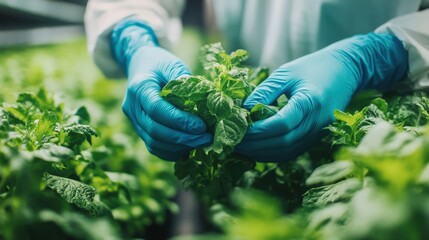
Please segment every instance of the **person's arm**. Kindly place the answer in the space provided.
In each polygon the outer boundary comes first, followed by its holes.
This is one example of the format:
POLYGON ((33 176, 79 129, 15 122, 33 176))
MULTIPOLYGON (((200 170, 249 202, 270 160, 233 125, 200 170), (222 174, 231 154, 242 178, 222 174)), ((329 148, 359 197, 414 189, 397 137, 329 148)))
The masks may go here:
POLYGON ((259 86, 255 90, 244 103, 248 109, 258 103, 271 104, 280 94, 286 94, 289 98, 288 104, 272 117, 255 123, 249 130, 241 145, 237 146, 237 151, 250 155, 261 161, 272 161, 279 162, 293 158, 305 151, 320 136, 322 129, 334 120, 333 113, 335 109, 344 110, 353 95, 362 88, 373 88, 381 90, 414 90, 424 88, 429 88, 429 29, 427 25, 429 21, 429 10, 426 10, 401 16, 394 19, 381 26, 373 33, 355 36, 335 43, 323 49, 293 61, 285 64, 275 71, 259 86))
POLYGON ((123 19, 131 17, 140 20, 150 26, 154 31, 159 42, 162 47, 167 48, 176 40, 180 37, 181 25, 180 17, 184 4, 184 0, 90 0, 87 6, 85 16, 85 27, 87 35, 88 44, 88 48, 96 64, 107 77, 112 78, 118 78, 126 76, 123 68, 119 65, 112 55, 110 43, 110 34, 116 23, 123 19))
POLYGON ((309 148, 321 135, 321 130, 334 120, 334 109, 344 110, 355 93, 361 89, 375 88, 383 90, 389 89, 392 85, 405 78, 408 67, 408 54, 401 41, 395 35, 370 33, 363 35, 357 35, 334 43, 325 48, 282 65, 260 84, 244 102, 244 106, 249 109, 258 103, 271 104, 284 93, 289 98, 288 103, 273 116, 267 119, 255 122, 249 129, 242 143, 235 148, 239 152, 251 156, 260 161, 281 162, 291 159, 299 155, 309 148))
POLYGON ((402 82, 398 88, 404 91, 429 88, 429 26, 428 28, 429 20, 429 9, 423 11, 401 16, 391 20, 377 29, 376 32, 381 33, 386 33, 394 35, 402 41, 408 52, 409 66, 409 71, 407 80, 402 82))
POLYGON ((161 98, 159 94, 161 89, 167 82, 190 74, 190 70, 182 61, 167 50, 168 43, 172 40, 170 36, 178 36, 178 26, 171 23, 178 16, 180 1, 164 0, 103 0, 91 0, 88 6, 86 17, 86 27, 88 35, 89 47, 98 66, 107 77, 116 77, 127 76, 127 87, 122 105, 122 109, 131 122, 137 133, 144 142, 149 152, 165 160, 176 160, 194 148, 210 143, 212 137, 207 131, 203 120, 187 112, 182 111, 161 98))

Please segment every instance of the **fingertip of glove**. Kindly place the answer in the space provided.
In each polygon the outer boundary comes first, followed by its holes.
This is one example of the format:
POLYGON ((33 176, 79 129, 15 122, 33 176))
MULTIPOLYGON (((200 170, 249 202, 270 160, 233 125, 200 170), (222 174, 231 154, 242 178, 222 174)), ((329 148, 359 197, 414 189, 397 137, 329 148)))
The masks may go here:
POLYGON ((260 129, 259 125, 260 126, 262 121, 265 121, 263 120, 260 121, 257 121, 253 123, 253 124, 248 127, 247 131, 247 135, 251 135, 255 133, 256 132, 260 132, 259 128, 260 129))
POLYGON ((188 130, 189 133, 196 134, 201 134, 206 132, 207 131, 207 127, 204 121, 195 116, 191 115, 186 124, 185 129, 188 130))
POLYGON ((190 69, 186 66, 187 65, 180 60, 178 58, 171 66, 170 71, 169 73, 165 73, 165 77, 169 80, 174 80, 190 76, 191 74, 190 69))
POLYGON ((196 143, 197 144, 193 147, 204 147, 208 146, 212 143, 213 139, 212 135, 208 133, 203 133, 205 134, 201 134, 200 137, 196 143))
POLYGON ((277 124, 277 120, 278 121, 276 116, 273 116, 275 117, 265 119, 258 121, 255 122, 251 125, 249 127, 246 134, 252 136, 256 134, 260 134, 264 135, 264 133, 273 132, 283 131, 285 130, 283 126, 279 126, 279 124, 277 124))
POLYGON ((212 140, 212 136, 208 133, 203 133, 205 134, 195 135, 187 140, 185 144, 185 142, 182 143, 184 144, 191 148, 196 148, 209 146, 211 144, 212 140))
POLYGON ((247 109, 247 110, 251 110, 257 103, 255 100, 249 97, 244 101, 243 106, 243 107, 247 109))

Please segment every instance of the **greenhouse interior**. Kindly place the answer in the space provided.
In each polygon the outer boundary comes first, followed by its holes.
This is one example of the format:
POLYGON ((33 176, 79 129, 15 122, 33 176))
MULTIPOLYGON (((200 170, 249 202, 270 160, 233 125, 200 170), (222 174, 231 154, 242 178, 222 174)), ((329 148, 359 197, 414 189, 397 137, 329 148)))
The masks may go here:
POLYGON ((370 1, 319 0, 312 3, 300 0, 234 1, 215 0, 0 0, 0 239, 75 239, 264 240, 303 239, 315 240, 348 239, 429 239, 429 27, 429 0, 370 1))

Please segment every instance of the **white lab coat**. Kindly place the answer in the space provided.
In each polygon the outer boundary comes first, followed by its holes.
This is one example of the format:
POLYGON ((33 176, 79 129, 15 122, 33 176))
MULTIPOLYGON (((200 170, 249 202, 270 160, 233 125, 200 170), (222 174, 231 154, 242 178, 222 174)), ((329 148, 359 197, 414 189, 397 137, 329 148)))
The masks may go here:
MULTIPOLYGON (((252 64, 268 66, 273 69, 287 62, 320 49, 334 42, 353 35, 367 33, 371 31, 391 33, 401 39, 409 53, 409 62, 410 68, 408 84, 412 89, 429 87, 429 10, 418 12, 419 6, 428 0, 214 0, 213 5, 217 24, 224 34, 231 48, 239 47, 249 50, 251 56, 250 60, 252 64)), ((111 29, 117 21, 130 16, 136 17, 148 23, 155 31, 162 46, 167 48, 180 37, 181 27, 180 16, 185 0, 90 0, 88 4, 85 19, 89 50, 98 66, 106 76, 114 78, 123 76, 124 70, 119 67, 111 54, 109 39, 111 29)))

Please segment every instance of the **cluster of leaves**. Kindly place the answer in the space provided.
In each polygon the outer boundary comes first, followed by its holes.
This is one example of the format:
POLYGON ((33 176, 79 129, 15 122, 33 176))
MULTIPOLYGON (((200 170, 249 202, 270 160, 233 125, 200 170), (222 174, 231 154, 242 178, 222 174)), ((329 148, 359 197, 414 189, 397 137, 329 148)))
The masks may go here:
POLYGON ((29 236, 45 236, 48 231, 52 238, 66 236, 81 239, 109 239, 119 235, 123 237, 140 237, 151 236, 151 226, 163 224, 171 214, 178 211, 178 205, 172 201, 176 191, 177 183, 170 164, 151 156, 122 114, 118 114, 125 85, 124 81, 108 81, 102 77, 93 65, 87 54, 84 40, 60 45, 4 50, 0 58, 0 80, 3 84, 0 93, 0 102, 13 102, 16 98, 17 92, 33 92, 43 86, 54 92, 58 92, 64 100, 60 100, 59 95, 52 98, 43 90, 36 94, 21 93, 16 104, 9 105, 5 103, 2 109, 0 181, 1 186, 0 195, 0 238, 8 239, 29 236), (63 108, 63 102, 67 102, 71 106, 86 105, 72 110, 63 108), (89 125, 89 113, 99 136, 94 138, 95 131, 89 125))
POLYGON ((396 96, 387 101, 380 98, 375 99, 367 106, 353 114, 336 111, 335 115, 338 120, 328 127, 331 132, 331 144, 342 146, 336 154, 336 161, 321 166, 315 170, 305 183, 312 187, 304 196, 303 207, 309 212, 307 219, 309 226, 308 231, 317 233, 319 239, 329 239, 333 238, 344 239, 422 239, 428 234, 427 229, 428 209, 420 202, 429 200, 427 176, 429 165, 429 154, 427 150, 429 145, 429 103, 426 93, 418 92, 407 96, 396 96))
POLYGON ((250 111, 241 107, 243 102, 252 91, 256 85, 263 81, 267 76, 267 69, 251 69, 241 66, 242 62, 246 60, 248 56, 246 51, 240 49, 228 55, 219 43, 203 46, 201 55, 206 75, 200 76, 193 76, 171 81, 162 88, 161 95, 165 99, 179 108, 197 115, 205 121, 209 132, 213 134, 213 142, 210 146, 195 149, 186 157, 175 163, 175 175, 183 182, 185 187, 190 188, 198 192, 210 202, 227 197, 234 187, 239 185, 244 173, 255 168, 256 163, 247 157, 233 153, 234 148, 243 138, 249 125, 255 120, 263 119, 273 115, 277 112, 277 108, 258 104, 250 111))
POLYGON ((419 127, 428 123, 429 112, 429 100, 424 93, 418 92, 411 95, 405 96, 395 96, 390 99, 388 104, 386 100, 382 98, 377 98, 371 101, 369 105, 358 111, 351 113, 343 112, 339 110, 335 110, 334 115, 337 120, 327 128, 331 133, 327 141, 335 145, 342 145, 357 146, 363 137, 370 128, 378 122, 387 121, 395 125, 397 128, 415 132, 419 132, 419 127))
MULTIPOLYGON (((98 224, 88 219, 76 217, 70 210, 74 208, 78 212, 91 216, 109 216, 110 209, 101 199, 113 192, 118 192, 119 185, 114 183, 95 164, 91 164, 92 160, 85 157, 82 153, 84 143, 91 143, 92 136, 96 136, 95 130, 88 125, 90 119, 87 110, 83 107, 73 111, 65 111, 63 106, 47 95, 46 91, 42 89, 36 94, 23 93, 19 95, 17 102, 13 105, 5 104, 0 110, 0 145, 1 183, 0 187, 2 199, 0 204, 2 233, 3 238, 12 239, 18 236, 25 237, 25 234, 32 234, 31 229, 27 232, 21 230, 36 227, 36 221, 39 225, 56 223, 65 233, 69 233, 68 228, 72 229, 72 224, 77 224, 82 231, 76 231, 76 238, 87 234, 94 238, 98 238, 84 231, 83 225, 87 223, 98 224), (71 214, 69 219, 59 217, 62 210, 71 214), (35 212, 32 205, 40 205, 35 212)), ((115 236, 115 228, 113 227, 107 232, 115 236)), ((102 220, 104 225, 111 225, 107 218, 102 220)))
MULTIPOLYGON (((169 186, 165 181, 157 181, 155 177, 173 177, 169 175, 159 176, 139 175, 140 179, 130 173, 106 171, 101 168, 97 160, 109 157, 109 152, 103 149, 90 147, 92 137, 97 136, 96 131, 89 125, 90 117, 85 107, 72 111, 63 108, 63 104, 56 101, 42 89, 37 94, 21 93, 15 105, 5 104, 0 110, 0 193, 1 197, 0 206, 1 215, 0 224, 3 229, 0 234, 6 239, 36 235, 43 229, 58 228, 58 236, 72 236, 77 238, 98 239, 114 238, 118 236, 120 227, 126 227, 125 232, 136 230, 126 226, 130 220, 135 220, 134 227, 143 228, 153 220, 154 214, 165 209, 176 211, 177 206, 166 199, 160 202, 146 196, 153 193, 147 192, 141 187, 146 182, 150 182, 164 195, 174 196, 174 186, 169 186), (93 227, 100 224, 109 229, 105 231, 94 231, 93 227), (76 224, 80 228, 72 230, 76 224)), ((159 222, 164 219, 154 219, 159 222)))
POLYGON ((388 122, 379 122, 369 130, 357 147, 351 147, 343 148, 337 156, 337 161, 316 169, 307 181, 308 185, 319 186, 312 189, 304 196, 303 206, 312 210, 310 217, 310 225, 314 230, 319 232, 323 239, 328 239, 334 235, 341 239, 390 239, 394 238, 407 239, 423 239, 427 234, 429 214, 427 207, 421 203, 429 200, 427 176, 429 167, 429 154, 428 150, 429 142, 429 135, 428 126, 424 127, 420 135, 400 129, 388 122))

